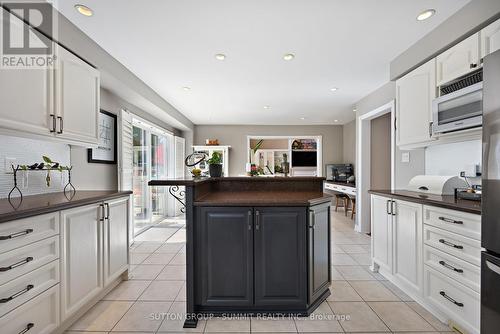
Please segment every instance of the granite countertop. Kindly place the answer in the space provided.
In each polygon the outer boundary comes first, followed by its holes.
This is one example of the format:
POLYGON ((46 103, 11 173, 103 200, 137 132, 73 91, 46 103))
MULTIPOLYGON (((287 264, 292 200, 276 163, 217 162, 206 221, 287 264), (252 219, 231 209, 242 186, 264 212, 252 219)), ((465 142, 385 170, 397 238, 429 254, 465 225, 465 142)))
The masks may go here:
POLYGON ((296 182, 319 181, 326 179, 323 177, 286 177, 282 176, 268 177, 251 177, 247 176, 229 177, 222 177, 218 178, 212 177, 204 177, 194 178, 189 176, 182 178, 175 178, 160 180, 152 180, 148 182, 148 185, 153 186, 169 186, 171 185, 188 186, 205 183, 218 182, 224 181, 225 182, 235 181, 240 182, 296 182))
POLYGON ((355 188, 356 187, 355 183, 349 182, 345 182, 329 180, 325 180, 325 182, 337 185, 351 187, 355 188))
POLYGON ((201 197, 194 202, 195 206, 274 206, 306 206, 318 204, 331 201, 332 196, 320 192, 304 191, 297 191, 293 192, 285 191, 233 191, 231 192, 213 192, 201 197))
POLYGON ((395 198, 412 202, 455 210, 475 214, 481 214, 481 202, 461 199, 456 199, 454 195, 440 195, 424 194, 417 192, 402 190, 370 190, 369 193, 372 194, 395 198))
POLYGON ((132 191, 76 191, 72 197, 61 192, 45 194, 24 196, 22 202, 19 197, 13 198, 9 201, 8 199, 0 199, 0 223, 9 221, 38 215, 99 202, 132 194, 132 191))

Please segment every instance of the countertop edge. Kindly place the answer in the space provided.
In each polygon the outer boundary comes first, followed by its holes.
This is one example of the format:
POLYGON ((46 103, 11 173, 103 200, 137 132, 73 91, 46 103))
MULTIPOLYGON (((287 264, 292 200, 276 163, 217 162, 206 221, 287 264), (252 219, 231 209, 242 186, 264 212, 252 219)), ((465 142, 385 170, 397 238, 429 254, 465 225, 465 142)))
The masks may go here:
MULTIPOLYGON (((99 202, 103 200, 109 199, 113 199, 131 195, 133 191, 121 191, 115 193, 86 198, 84 199, 76 200, 72 202, 60 203, 49 206, 44 207, 27 209, 19 211, 15 211, 8 213, 0 214, 0 223, 4 223, 15 220, 27 218, 35 216, 77 207, 99 202)), ((17 198, 13 199, 14 202, 17 198)))
POLYGON ((369 190, 368 192, 369 194, 378 195, 384 197, 388 197, 400 199, 410 202, 432 206, 453 210, 474 214, 481 215, 482 212, 480 208, 478 209, 467 207, 461 206, 458 204, 454 204, 432 199, 428 199, 415 197, 402 194, 395 193, 390 191, 378 190, 369 190))

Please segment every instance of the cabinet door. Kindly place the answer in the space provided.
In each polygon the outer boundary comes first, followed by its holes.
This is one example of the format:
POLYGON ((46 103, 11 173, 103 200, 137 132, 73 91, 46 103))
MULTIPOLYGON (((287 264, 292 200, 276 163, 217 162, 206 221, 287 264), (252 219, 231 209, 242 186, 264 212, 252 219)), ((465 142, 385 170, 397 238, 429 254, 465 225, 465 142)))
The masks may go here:
POLYGON ((312 206, 309 210, 308 233, 308 252, 309 274, 309 304, 316 300, 330 285, 330 203, 320 204, 321 205, 312 206))
POLYGON ((106 218, 104 225, 104 285, 107 285, 120 276, 128 267, 128 254, 129 250, 128 245, 128 227, 129 205, 129 198, 127 197, 105 203, 106 209, 106 218))
POLYGON ((436 95, 435 68, 435 58, 396 81, 396 99, 397 103, 396 114, 397 144, 398 146, 415 144, 427 142, 431 140, 431 134, 430 127, 432 120, 432 102, 436 95))
POLYGON ((423 207, 419 204, 396 200, 394 205, 393 232, 393 255, 394 259, 393 274, 401 283, 405 285, 406 290, 411 289, 414 293, 421 294, 423 291, 423 278, 422 274, 423 266, 423 243, 422 238, 423 234, 422 217, 423 207))
POLYGON ((300 307, 307 303, 306 271, 306 208, 288 207, 262 207, 255 209, 255 226, 254 230, 255 240, 255 306, 268 306, 283 305, 300 307))
MULTIPOLYGON (((53 69, 0 69, 0 100, 2 104, 0 110, 0 127, 6 129, 53 137, 53 133, 50 132, 53 126, 51 114, 53 107, 52 93, 53 73, 53 69)), ((3 8, 0 8, 1 21, 5 15, 9 15, 10 19, 11 34, 23 35, 25 26, 24 23, 12 14, 7 14, 3 8)), ((30 31, 30 38, 35 39, 34 34, 30 31)))
POLYGON ((499 19, 485 28, 480 32, 481 40, 481 62, 485 56, 496 51, 500 49, 500 21, 499 19))
POLYGON ((198 218, 196 219, 197 241, 195 245, 200 248, 195 250, 197 255, 195 260, 196 270, 200 273, 197 279, 197 289, 201 292, 200 299, 196 302, 204 306, 249 306, 253 304, 253 212, 251 208, 245 207, 200 207, 197 211, 198 218))
POLYGON ((57 47, 56 50, 58 57, 58 67, 56 72, 57 122, 57 136, 63 138, 82 144, 97 144, 98 136, 99 91, 100 87, 100 75, 98 71, 70 52, 61 47, 57 47))
POLYGON ((389 274, 392 274, 392 216, 390 212, 391 199, 383 197, 372 195, 371 200, 371 215, 372 237, 372 254, 373 262, 383 271, 389 274))
POLYGON ((479 67, 479 33, 476 33, 468 38, 437 56, 437 85, 440 86, 474 70, 479 67))
POLYGON ((61 268, 62 318, 65 319, 98 294, 103 289, 102 257, 102 239, 103 215, 102 217, 103 206, 96 204, 61 211, 61 233, 62 255, 61 268))

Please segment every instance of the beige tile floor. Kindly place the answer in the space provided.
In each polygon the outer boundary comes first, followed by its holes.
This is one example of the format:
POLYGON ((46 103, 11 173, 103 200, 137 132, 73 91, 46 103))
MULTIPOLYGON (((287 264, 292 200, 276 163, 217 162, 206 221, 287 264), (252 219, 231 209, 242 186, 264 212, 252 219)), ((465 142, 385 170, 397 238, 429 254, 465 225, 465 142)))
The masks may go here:
POLYGON ((130 280, 121 283, 75 323, 67 333, 72 334, 85 332, 100 333, 181 333, 185 332, 226 333, 363 333, 443 333, 452 331, 382 276, 369 271, 370 257, 370 237, 353 231, 353 222, 339 208, 339 212, 332 212, 332 275, 331 296, 314 313, 314 318, 282 319, 266 319, 248 318, 232 319, 216 318, 199 321, 197 329, 183 330, 181 318, 185 309, 185 230, 183 224, 178 222, 170 223, 169 228, 155 228, 150 230, 131 247, 131 265, 130 280))

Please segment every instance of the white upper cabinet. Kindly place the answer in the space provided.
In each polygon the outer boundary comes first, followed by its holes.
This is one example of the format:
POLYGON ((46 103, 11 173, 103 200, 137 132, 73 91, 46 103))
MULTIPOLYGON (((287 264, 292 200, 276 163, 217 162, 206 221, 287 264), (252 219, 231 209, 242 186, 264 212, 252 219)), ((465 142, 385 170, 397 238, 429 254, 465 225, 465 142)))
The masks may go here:
POLYGON ((479 33, 477 33, 454 46, 437 56, 437 85, 439 86, 470 72, 478 68, 480 64, 479 49, 479 33))
MULTIPOLYGON (((16 131, 24 131, 32 134, 53 136, 52 107, 52 93, 53 73, 52 69, 0 69, 0 99, 1 103, 0 114, 0 127, 6 129, 16 131)), ((24 31, 24 23, 14 16, 10 14, 12 34, 18 34, 22 35, 24 31)), ((0 21, 6 13, 4 9, 0 7, 0 21)), ((33 33, 29 30, 30 38, 36 38, 33 33)))
POLYGON ((413 145, 432 141, 430 128, 432 120, 432 102, 436 95, 435 58, 428 62, 396 81, 396 140, 398 146, 413 145))
POLYGON ((500 21, 499 19, 485 28, 480 32, 481 38, 481 60, 487 55, 496 51, 500 49, 500 21))
POLYGON ((62 47, 57 47, 58 67, 56 73, 56 100, 57 122, 57 136, 73 141, 93 144, 97 144, 98 134, 98 125, 100 76, 98 71, 79 58, 62 47))

